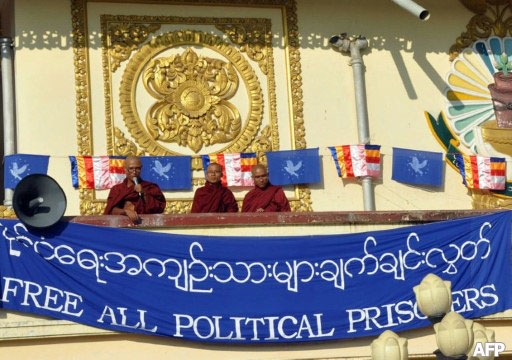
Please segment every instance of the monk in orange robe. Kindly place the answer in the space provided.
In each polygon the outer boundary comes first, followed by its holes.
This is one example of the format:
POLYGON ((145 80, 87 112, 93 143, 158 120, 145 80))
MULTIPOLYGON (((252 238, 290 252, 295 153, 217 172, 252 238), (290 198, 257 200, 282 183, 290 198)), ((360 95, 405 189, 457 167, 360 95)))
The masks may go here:
POLYGON ((135 223, 140 222, 139 214, 152 214, 161 213, 165 210, 166 201, 164 196, 157 184, 142 180, 140 176, 142 165, 140 159, 135 156, 128 156, 125 161, 126 179, 121 183, 111 188, 107 201, 107 205, 103 214, 124 215, 129 217, 131 221, 135 223))
POLYGON ((193 213, 215 213, 238 212, 238 205, 232 192, 221 184, 222 172, 222 168, 219 164, 213 163, 208 166, 206 174, 206 182, 204 186, 196 190, 191 211, 193 213))
POLYGON ((246 195, 243 201, 242 212, 290 212, 291 210, 288 200, 282 188, 283 187, 271 185, 268 178, 268 169, 263 165, 259 164, 252 167, 252 176, 256 187, 246 195))

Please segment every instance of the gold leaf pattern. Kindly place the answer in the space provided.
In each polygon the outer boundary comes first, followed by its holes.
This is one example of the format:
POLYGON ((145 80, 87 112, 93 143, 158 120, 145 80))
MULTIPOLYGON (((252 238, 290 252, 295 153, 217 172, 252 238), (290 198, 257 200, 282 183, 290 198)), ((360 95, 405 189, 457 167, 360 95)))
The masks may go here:
POLYGON ((151 24, 147 25, 136 23, 123 23, 119 24, 111 24, 108 29, 108 35, 110 43, 109 52, 112 72, 115 72, 119 67, 122 62, 128 59, 132 51, 134 51, 138 46, 146 41, 150 34, 160 29, 161 25, 159 24, 151 24))
POLYGON ((260 127, 263 116, 263 97, 259 80, 252 68, 238 51, 214 35, 202 32, 186 30, 166 33, 155 38, 132 56, 122 77, 120 91, 121 113, 128 129, 139 146, 152 155, 180 155, 159 144, 156 140, 161 140, 186 145, 196 152, 206 143, 211 144, 229 142, 227 146, 217 152, 244 152, 249 146, 260 127), (147 63, 151 71, 145 71, 142 77, 147 91, 154 97, 161 100, 150 108, 146 120, 147 131, 141 128, 141 122, 132 96, 140 75, 146 68, 147 63), (216 51, 229 60, 229 64, 219 60, 200 58, 191 49, 183 54, 165 59, 153 59, 154 55, 166 49, 182 45, 195 45, 204 46, 216 51), (251 102, 247 119, 241 131, 241 120, 237 109, 226 100, 232 97, 238 87, 237 72, 245 83, 251 102), (185 64, 189 65, 188 73, 177 71, 185 64), (223 71, 214 70, 219 66, 223 71), (198 69, 204 70, 204 76, 198 69))
POLYGON ((256 24, 217 24, 216 28, 227 34, 232 42, 241 46, 241 51, 246 53, 250 59, 258 63, 262 72, 266 75, 268 74, 267 52, 270 47, 271 49, 271 34, 269 24, 261 23, 256 24))
POLYGON ((146 126, 153 139, 168 142, 175 142, 182 146, 187 146, 197 153, 205 145, 211 145, 219 143, 227 143, 233 140, 239 135, 241 128, 241 118, 238 109, 229 101, 236 93, 239 83, 238 75, 232 65, 221 60, 199 56, 189 47, 183 54, 179 54, 164 58, 153 59, 147 66, 143 74, 143 83, 149 94, 158 100, 149 110, 146 116, 146 126))
POLYGON ((132 155, 141 156, 145 155, 144 151, 138 149, 135 143, 127 139, 126 138, 123 133, 120 129, 116 127, 114 133, 116 138, 115 147, 115 155, 124 156, 128 156, 132 155))

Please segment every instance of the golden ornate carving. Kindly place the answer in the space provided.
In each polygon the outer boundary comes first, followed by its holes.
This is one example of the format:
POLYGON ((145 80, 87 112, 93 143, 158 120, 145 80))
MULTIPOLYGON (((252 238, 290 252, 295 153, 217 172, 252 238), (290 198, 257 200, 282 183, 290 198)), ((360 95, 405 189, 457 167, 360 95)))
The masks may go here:
POLYGON ((81 155, 92 155, 92 139, 90 115, 90 107, 89 84, 87 43, 86 10, 86 4, 85 0, 72 0, 71 5, 74 61, 75 75, 76 107, 77 127, 77 137, 78 153, 81 155))
POLYGON ((203 170, 203 166, 202 159, 199 157, 193 157, 192 160, 191 164, 192 170, 203 170))
POLYGON ((144 151, 138 149, 135 143, 127 139, 126 138, 123 133, 120 129, 116 127, 114 133, 116 139, 115 146, 115 155, 126 156, 132 155, 141 156, 145 155, 144 151))
MULTIPOLYGON (((280 8, 283 14, 287 47, 286 56, 287 65, 289 72, 291 93, 289 97, 291 104, 293 126, 292 135, 295 148, 300 149, 306 147, 303 114, 303 105, 302 84, 296 6, 295 0, 168 0, 161 2, 167 4, 236 5, 280 8)), ((86 0, 71 0, 75 74, 77 106, 77 135, 78 153, 82 155, 89 155, 93 153, 91 128, 88 62, 87 51, 86 0)), ((107 33, 105 25, 110 22, 147 24, 156 23, 191 24, 247 24, 261 23, 262 19, 217 18, 148 16, 102 15, 101 19, 102 27, 102 34, 107 33)), ((267 79, 269 91, 269 105, 271 121, 272 145, 273 150, 279 149, 279 139, 278 134, 272 47, 267 42, 267 50, 266 54, 268 75, 267 79)), ((107 135, 107 150, 109 154, 114 152, 112 141, 115 129, 113 128, 111 115, 109 61, 107 40, 105 36, 103 44, 104 50, 103 56, 105 83, 106 125, 107 135)), ((95 199, 94 190, 80 190, 80 206, 82 214, 100 214, 105 206, 105 201, 95 199)), ((309 188, 299 187, 296 191, 298 199, 291 201, 292 209, 296 211, 311 211, 311 200, 309 188)), ((187 212, 191 205, 191 201, 171 200, 167 204, 166 212, 181 213, 187 212)), ((148 147, 147 151, 149 155, 169 155, 173 153, 164 151, 160 148, 152 148, 148 147)), ((195 170, 202 168, 201 159, 193 158, 192 165, 195 170)), ((246 142, 246 149, 252 144, 253 137, 246 142)), ((245 149, 232 149, 228 151, 244 151, 245 149)), ((270 20, 265 20, 270 28, 270 20)))
POLYGON ((160 24, 151 24, 147 25, 138 23, 123 23, 119 24, 111 24, 108 29, 108 35, 110 43, 109 46, 109 53, 110 57, 111 71, 114 72, 118 69, 121 63, 129 58, 130 54, 141 44, 147 40, 150 34, 160 29, 160 24))
POLYGON ((490 192, 490 191, 479 190, 471 189, 472 203, 473 209, 512 209, 512 199, 503 197, 490 192))
MULTIPOLYGON (((163 134, 163 140, 182 141, 179 132, 187 129, 186 138, 187 144, 196 152, 203 146, 200 141, 223 142, 230 138, 234 139, 230 144, 217 152, 244 152, 249 146, 261 125, 263 113, 263 100, 262 91, 257 76, 247 62, 235 48, 225 43, 214 35, 196 31, 175 31, 158 36, 142 48, 130 59, 122 78, 120 92, 121 111, 126 125, 136 142, 150 154, 159 155, 174 155, 175 153, 160 145, 155 138, 160 139, 160 134, 155 133, 157 129, 170 131, 163 134), (151 118, 160 116, 157 112, 165 113, 166 106, 175 104, 185 116, 182 124, 168 121, 165 115, 158 120, 162 124, 154 123, 144 132, 133 97, 139 76, 146 67, 153 65, 157 70, 160 65, 155 63, 154 56, 163 50, 182 45, 197 45, 206 47, 216 51, 229 60, 230 64, 226 66, 227 72, 220 75, 217 84, 203 84, 184 74, 178 74, 175 69, 170 69, 165 79, 155 77, 154 83, 161 81, 168 82, 160 85, 158 90, 146 88, 155 98, 166 96, 168 100, 158 103, 149 110, 151 118), (237 135, 237 109, 225 100, 230 98, 237 84, 233 77, 235 73, 231 66, 235 68, 241 76, 249 93, 250 107, 248 118, 242 130, 237 135), (207 113, 211 107, 214 115, 205 121, 207 127, 211 126, 210 132, 216 136, 202 138, 200 133, 204 131, 203 121, 186 122, 186 118, 198 117, 207 113), (176 90, 168 94, 161 93, 166 86, 174 86, 176 90), (223 100, 213 100, 212 95, 218 96, 223 100), (210 105, 222 104, 215 107, 210 105), (190 105, 198 101, 194 106, 190 105), (170 74, 174 71, 175 75, 170 74)), ((193 58, 195 53, 187 51, 187 57, 193 58)), ((146 78, 151 72, 143 76, 144 81, 151 80, 146 78)), ((193 68, 195 60, 190 60, 193 68)))
POLYGON ((232 65, 221 60, 199 56, 189 47, 184 53, 151 60, 144 71, 143 76, 143 83, 149 94, 158 100, 149 110, 146 116, 146 126, 153 139, 168 142, 175 142, 182 146, 187 146, 197 153, 203 146, 229 142, 233 140, 239 135, 241 127, 241 118, 238 109, 229 101, 236 93, 239 83, 238 75, 232 65))
POLYGON ((104 200, 100 201, 95 199, 95 191, 90 189, 79 189, 80 207, 80 215, 98 215, 103 214, 104 210, 106 206, 106 201, 104 200))
MULTIPOLYGON (((249 18, 245 19, 235 18, 213 18, 191 17, 148 16, 101 15, 101 32, 103 35, 108 34, 108 29, 114 24, 120 24, 133 23, 142 24, 146 22, 151 23, 197 24, 209 24, 222 26, 230 24, 234 25, 235 29, 244 29, 244 33, 250 33, 245 37, 253 39, 260 39, 259 33, 269 34, 264 37, 266 49, 266 57, 268 73, 267 79, 269 94, 270 121, 272 126, 272 142, 274 151, 279 149, 279 139, 277 119, 277 104, 275 90, 276 86, 275 83, 271 28, 271 20, 267 19, 249 18), (257 33, 252 35, 251 31, 257 33)), ((111 132, 113 120, 110 99, 111 96, 110 91, 111 86, 110 78, 108 49, 110 41, 107 36, 102 36, 103 53, 102 57, 105 81, 104 80, 105 96, 105 112, 107 135, 107 150, 110 155, 113 149, 111 132)))
POLYGON ((260 135, 256 138, 251 147, 251 150, 257 154, 258 162, 260 164, 267 164, 267 160, 265 154, 266 151, 272 151, 271 133, 272 133, 271 127, 267 125, 261 132, 260 135))
POLYGON ((16 218, 16 215, 12 207, 8 207, 1 205, 0 206, 0 218, 16 218))
POLYGON ((263 18, 264 22, 251 24, 217 24, 216 28, 227 34, 232 42, 241 46, 241 51, 246 53, 250 59, 258 63, 262 72, 266 75, 268 74, 268 65, 267 60, 268 56, 267 51, 273 47, 267 45, 271 42, 270 20, 263 18))
POLYGON ((174 200, 172 201, 167 201, 165 210, 164 211, 165 214, 181 214, 190 213, 191 208, 192 206, 192 202, 188 200, 174 200))
POLYGON ((192 180, 193 186, 204 186, 206 181, 204 178, 195 178, 192 180))
POLYGON ((466 31, 461 34, 456 40, 455 44, 451 46, 449 51, 450 55, 450 61, 453 61, 463 49, 472 45, 476 40, 489 37, 494 34, 499 37, 504 37, 508 35, 512 35, 512 10, 509 0, 460 0, 464 5, 477 15, 472 17, 466 27, 466 31))
POLYGON ((299 201, 290 201, 291 210, 295 212, 309 212, 313 211, 312 205, 311 194, 310 190, 304 185, 300 185, 296 186, 298 187, 297 191, 299 195, 299 201))

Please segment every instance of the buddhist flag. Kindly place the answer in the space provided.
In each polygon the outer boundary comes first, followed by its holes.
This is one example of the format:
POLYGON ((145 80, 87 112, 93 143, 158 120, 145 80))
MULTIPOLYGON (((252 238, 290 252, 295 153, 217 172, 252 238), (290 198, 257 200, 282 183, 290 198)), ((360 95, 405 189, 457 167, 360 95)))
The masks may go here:
POLYGON ((19 182, 25 177, 32 174, 42 174, 46 175, 48 170, 49 156, 44 155, 13 154, 15 155, 9 155, 4 157, 4 174, 5 188, 14 189, 19 182))
POLYGON ((468 188, 475 189, 505 190, 506 174, 506 162, 504 158, 486 157, 473 155, 469 156, 461 154, 455 154, 455 163, 460 171, 464 183, 468 188))
POLYGON ((207 168, 210 163, 217 163, 222 167, 223 175, 221 181, 224 186, 254 186, 254 184, 251 171, 253 166, 257 164, 256 153, 234 153, 232 154, 225 154, 203 155, 201 156, 205 173, 207 168))
POLYGON ((337 169, 338 175, 343 178, 366 176, 379 177, 381 172, 380 167, 380 145, 370 145, 349 145, 329 147, 337 169))
POLYGON ((109 189, 115 185, 120 183, 126 178, 125 169, 125 161, 124 157, 94 156, 70 156, 72 181, 74 187, 80 189, 109 189))

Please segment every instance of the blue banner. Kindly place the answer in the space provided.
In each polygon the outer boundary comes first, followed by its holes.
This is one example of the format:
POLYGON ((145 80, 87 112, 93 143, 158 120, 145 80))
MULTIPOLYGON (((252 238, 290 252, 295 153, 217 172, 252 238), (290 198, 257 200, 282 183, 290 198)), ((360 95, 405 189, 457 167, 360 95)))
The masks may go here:
POLYGON ((14 189, 19 182, 25 177, 32 174, 47 174, 49 160, 49 156, 41 155, 13 154, 15 155, 9 155, 4 157, 4 179, 5 183, 4 187, 7 188, 14 189))
POLYGON ((240 343, 309 341, 374 336, 387 329, 400 331, 429 325, 417 308, 412 289, 430 272, 452 282, 454 310, 471 319, 512 308, 510 265, 511 211, 488 215, 389 230, 342 235, 259 237, 225 237, 176 235, 63 223, 50 230, 34 232, 15 220, 1 220, 0 261, 0 305, 5 309, 34 313, 108 329, 204 341, 240 343))
POLYGON ((146 156, 140 158, 142 164, 141 177, 144 180, 158 184, 161 190, 167 190, 190 189, 192 186, 191 156, 146 156))
POLYGON ((442 153, 398 148, 393 148, 393 156, 392 179, 399 182, 411 184, 436 186, 438 187, 442 185, 443 181, 443 157, 442 153))
POLYGON ((271 184, 276 185, 303 184, 312 183, 316 183, 321 181, 320 165, 319 148, 285 151, 266 152, 269 174, 269 179, 271 184))

